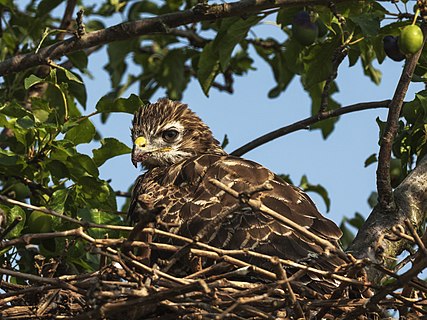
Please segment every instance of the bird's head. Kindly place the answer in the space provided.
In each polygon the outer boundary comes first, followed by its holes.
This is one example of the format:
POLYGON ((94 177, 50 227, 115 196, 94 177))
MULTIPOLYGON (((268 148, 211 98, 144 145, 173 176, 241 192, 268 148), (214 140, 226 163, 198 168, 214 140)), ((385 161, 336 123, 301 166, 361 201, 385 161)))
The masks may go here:
POLYGON ((143 106, 135 113, 133 121, 133 126, 131 130, 133 143, 132 156, 132 162, 136 167, 139 162, 144 168, 149 169, 161 166, 168 166, 180 162, 196 155, 208 153, 225 154, 220 146, 218 141, 213 138, 212 133, 208 126, 193 112, 185 104, 167 99, 160 99, 155 103, 148 104, 143 106))

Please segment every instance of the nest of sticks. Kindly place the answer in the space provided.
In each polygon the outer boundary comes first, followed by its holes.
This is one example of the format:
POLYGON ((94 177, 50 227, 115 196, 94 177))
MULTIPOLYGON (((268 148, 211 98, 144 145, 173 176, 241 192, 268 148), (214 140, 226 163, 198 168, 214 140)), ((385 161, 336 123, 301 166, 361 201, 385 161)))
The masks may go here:
MULTIPOLYGON (((214 319, 383 319, 387 317, 427 318, 427 283, 419 277, 427 265, 427 250, 424 244, 427 237, 421 238, 409 226, 397 226, 388 238, 395 240, 406 239, 418 246, 418 250, 407 256, 394 271, 367 260, 352 259, 349 263, 332 272, 317 269, 311 266, 241 250, 226 251, 153 228, 145 228, 141 232, 177 238, 188 245, 176 246, 164 243, 147 243, 122 239, 94 239, 85 232, 83 227, 58 233, 32 235, 39 239, 57 236, 84 239, 88 244, 87 249, 90 253, 101 256, 100 270, 91 273, 74 275, 57 275, 60 262, 53 259, 47 260, 37 256, 40 274, 28 274, 1 267, 0 315, 2 319, 115 319, 214 319), (215 260, 214 264, 183 277, 179 277, 170 272, 174 263, 184 251, 194 256, 215 260), (147 265, 123 247, 149 247, 153 252, 158 251, 174 253, 163 269, 147 265), (306 287, 302 278, 308 272, 319 275, 319 281, 336 280, 341 284, 331 293, 323 294, 306 287), (384 274, 387 279, 383 285, 375 285, 367 281, 363 271, 372 267, 384 274), (242 254, 258 256, 271 264, 271 271, 238 259, 242 254), (11 277, 18 277, 26 280, 27 285, 17 285, 7 280, 11 277), (401 272, 395 271, 401 266, 410 262, 411 267, 401 272), (352 298, 350 292, 356 288, 362 294, 352 298), (287 275, 288 266, 297 272, 287 275)), ((1 248, 30 242, 24 237, 3 241, 1 248)))

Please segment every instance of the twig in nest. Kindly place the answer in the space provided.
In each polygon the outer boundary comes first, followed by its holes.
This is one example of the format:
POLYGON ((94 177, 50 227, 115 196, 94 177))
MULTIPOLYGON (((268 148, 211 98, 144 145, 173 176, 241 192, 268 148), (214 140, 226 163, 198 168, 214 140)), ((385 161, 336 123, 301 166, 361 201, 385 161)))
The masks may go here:
POLYGON ((305 317, 303 311, 299 302, 296 297, 294 292, 288 279, 286 271, 281 264, 279 259, 276 257, 272 257, 271 262, 275 268, 276 274, 279 280, 284 280, 284 284, 283 286, 284 288, 287 292, 288 293, 291 304, 291 305, 296 306, 293 308, 295 312, 298 319, 305 319, 305 317))

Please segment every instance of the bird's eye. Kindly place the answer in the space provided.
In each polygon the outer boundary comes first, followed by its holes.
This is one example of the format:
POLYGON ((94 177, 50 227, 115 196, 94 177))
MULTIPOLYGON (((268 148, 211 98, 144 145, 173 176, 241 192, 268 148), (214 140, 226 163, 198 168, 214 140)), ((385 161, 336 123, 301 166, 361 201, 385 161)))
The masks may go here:
POLYGON ((173 142, 177 137, 179 133, 178 131, 174 130, 170 129, 172 130, 166 130, 162 132, 162 137, 164 141, 169 142, 173 142))

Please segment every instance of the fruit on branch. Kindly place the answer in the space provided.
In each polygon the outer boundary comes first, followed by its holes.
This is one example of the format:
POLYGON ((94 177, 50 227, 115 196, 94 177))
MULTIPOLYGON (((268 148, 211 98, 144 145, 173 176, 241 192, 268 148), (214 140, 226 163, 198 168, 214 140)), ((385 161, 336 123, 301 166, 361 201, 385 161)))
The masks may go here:
POLYGON ((298 41, 301 45, 308 46, 315 42, 318 36, 319 32, 319 28, 317 24, 313 21, 311 16, 308 12, 304 11, 299 11, 295 16, 292 23, 292 37, 298 41))
POLYGON ((30 214, 27 225, 28 225, 28 232, 31 233, 44 233, 53 231, 52 224, 53 226, 53 218, 52 216, 41 211, 33 210, 30 214))
POLYGON ((416 25, 408 25, 401 30, 400 36, 398 40, 398 44, 401 51, 405 54, 413 54, 420 50, 423 45, 423 35, 422 31, 420 27, 416 25))
POLYGON ((392 35, 388 35, 383 38, 383 44, 384 50, 387 56, 393 60, 396 61, 401 61, 405 59, 405 56, 401 51, 398 44, 398 37, 390 36, 392 35))
POLYGON ((23 183, 19 182, 13 185, 11 189, 15 194, 15 199, 19 200, 23 200, 29 197, 31 193, 29 187, 23 183))

